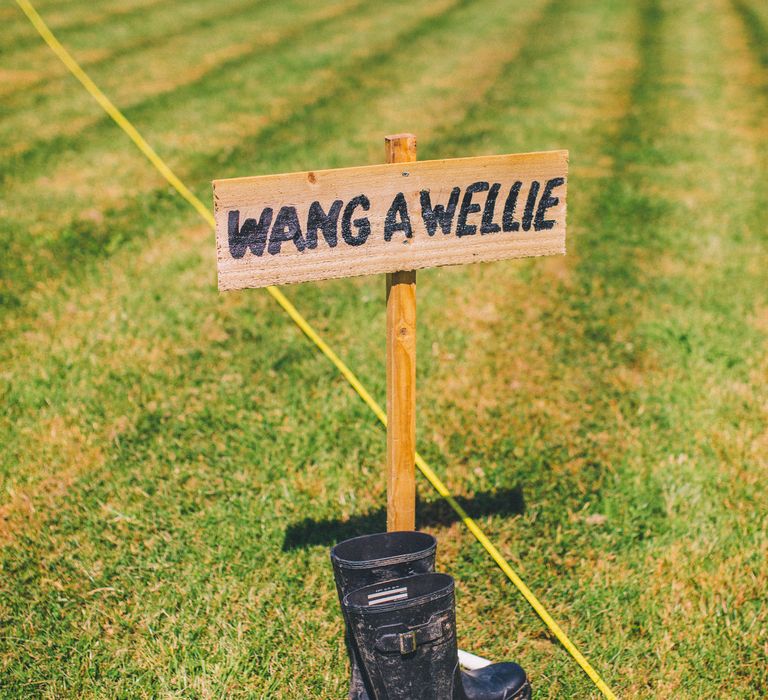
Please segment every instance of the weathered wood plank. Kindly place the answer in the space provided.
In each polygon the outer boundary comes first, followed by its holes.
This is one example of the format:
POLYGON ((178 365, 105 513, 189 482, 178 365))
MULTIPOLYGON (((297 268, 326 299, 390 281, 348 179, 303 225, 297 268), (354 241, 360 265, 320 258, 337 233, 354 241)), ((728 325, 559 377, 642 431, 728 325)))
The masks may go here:
POLYGON ((565 253, 567 151, 545 152, 390 164, 214 181, 219 289, 224 290, 487 261, 565 253))

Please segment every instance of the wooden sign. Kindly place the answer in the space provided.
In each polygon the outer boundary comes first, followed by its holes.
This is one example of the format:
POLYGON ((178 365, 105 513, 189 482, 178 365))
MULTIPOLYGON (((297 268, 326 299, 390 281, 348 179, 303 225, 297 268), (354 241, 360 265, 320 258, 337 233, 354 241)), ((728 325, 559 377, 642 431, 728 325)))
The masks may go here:
POLYGON ((548 152, 388 164, 330 170, 219 180, 213 182, 215 208, 219 289, 228 290, 485 261, 565 253, 566 217, 567 151, 548 152))

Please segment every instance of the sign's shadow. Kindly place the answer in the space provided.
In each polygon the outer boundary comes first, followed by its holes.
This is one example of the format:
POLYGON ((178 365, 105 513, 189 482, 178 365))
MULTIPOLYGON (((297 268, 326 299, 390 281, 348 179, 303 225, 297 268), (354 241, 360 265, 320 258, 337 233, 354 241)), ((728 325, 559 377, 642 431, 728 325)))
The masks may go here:
MULTIPOLYGON (((330 546, 352 537, 386 530, 386 509, 382 507, 374 511, 356 515, 346 519, 320 519, 306 518, 289 525, 286 529, 283 544, 283 551, 287 551, 319 545, 330 546)), ((477 518, 491 515, 508 516, 520 515, 526 511, 522 487, 516 487, 475 494, 471 497, 456 497, 457 501, 471 517, 477 518)), ((417 502, 416 515, 418 527, 444 527, 459 521, 459 517, 446 501, 442 500, 417 502)))

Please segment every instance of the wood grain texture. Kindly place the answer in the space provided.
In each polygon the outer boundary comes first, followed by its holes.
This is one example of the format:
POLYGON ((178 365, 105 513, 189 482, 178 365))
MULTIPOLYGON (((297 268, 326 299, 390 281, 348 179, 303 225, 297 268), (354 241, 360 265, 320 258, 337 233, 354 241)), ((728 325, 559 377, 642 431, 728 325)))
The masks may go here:
MULTIPOLYGON (((390 164, 214 181, 219 289, 226 290, 486 261, 564 253, 566 225, 567 151, 548 152, 468 158, 390 164), (460 189, 447 233, 440 224, 430 233, 425 217, 424 191, 432 207, 449 204, 455 187, 460 189), (336 218, 327 235, 316 226, 312 242, 308 225, 314 202, 322 214, 331 214, 337 201, 336 218), (520 186, 512 219, 516 228, 503 229, 503 215, 510 192, 518 181, 520 186), (558 182, 551 192, 552 204, 544 209, 541 219, 551 227, 535 225, 547 183, 558 182), (488 223, 502 230, 484 233, 489 196, 495 188, 497 197, 488 223), (469 198, 463 230, 459 224, 468 188, 487 182, 486 190, 478 190, 469 198), (527 228, 523 219, 531 190, 537 190, 527 228), (287 239, 287 213, 294 217, 294 239, 287 239), (366 211, 360 203, 363 196, 370 202, 366 211), (403 226, 403 206, 410 226, 403 226), (345 212, 348 231, 343 232, 345 212)), ((395 140, 386 148, 394 150, 405 148, 395 140)))
MULTIPOLYGON (((416 381, 416 271, 399 271, 386 275, 386 360, 387 428, 386 462, 387 472, 387 530, 392 531, 415 530, 416 381)), ((409 133, 385 137, 385 156, 389 163, 409 163, 416 160, 416 138, 409 133)))

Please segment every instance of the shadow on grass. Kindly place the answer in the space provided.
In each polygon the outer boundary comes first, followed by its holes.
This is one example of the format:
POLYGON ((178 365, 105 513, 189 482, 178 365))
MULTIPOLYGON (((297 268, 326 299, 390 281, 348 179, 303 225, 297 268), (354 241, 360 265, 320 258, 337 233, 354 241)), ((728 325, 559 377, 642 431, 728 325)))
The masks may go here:
MULTIPOLYGON (((386 509, 382 507, 374 511, 353 516, 347 519, 327 519, 321 520, 306 518, 287 527, 283 543, 283 552, 313 546, 322 545, 329 546, 352 537, 386 530, 386 509)), ((517 487, 476 494, 471 497, 457 497, 456 500, 471 517, 482 517, 492 515, 508 516, 523 514, 525 507, 522 487, 517 487)), ((425 527, 446 526, 459 521, 459 517, 447 502, 443 500, 416 503, 417 527, 425 527)))

